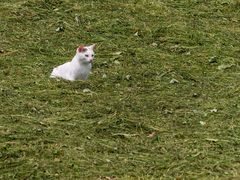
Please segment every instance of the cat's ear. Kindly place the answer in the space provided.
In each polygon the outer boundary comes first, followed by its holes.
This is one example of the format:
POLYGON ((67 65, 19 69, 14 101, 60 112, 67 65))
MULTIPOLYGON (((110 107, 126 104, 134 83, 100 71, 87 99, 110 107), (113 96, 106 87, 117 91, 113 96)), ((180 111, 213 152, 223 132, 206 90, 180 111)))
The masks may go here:
POLYGON ((81 53, 87 51, 87 48, 82 45, 77 48, 77 52, 81 53))
POLYGON ((92 44, 94 45, 90 45, 89 48, 93 50, 95 49, 96 45, 97 44, 92 44))

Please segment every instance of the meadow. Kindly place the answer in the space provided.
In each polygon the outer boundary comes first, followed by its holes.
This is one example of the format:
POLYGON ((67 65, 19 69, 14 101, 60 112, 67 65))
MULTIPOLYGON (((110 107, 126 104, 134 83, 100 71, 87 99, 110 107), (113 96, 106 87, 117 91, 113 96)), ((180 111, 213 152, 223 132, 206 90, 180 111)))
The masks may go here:
POLYGON ((0 179, 170 179, 240 179, 240 5, 240 0, 93 0, 0 0, 0 179), (79 45, 97 43, 96 54, 91 75, 87 81, 71 82, 49 78, 52 69, 58 65, 71 60, 79 45))

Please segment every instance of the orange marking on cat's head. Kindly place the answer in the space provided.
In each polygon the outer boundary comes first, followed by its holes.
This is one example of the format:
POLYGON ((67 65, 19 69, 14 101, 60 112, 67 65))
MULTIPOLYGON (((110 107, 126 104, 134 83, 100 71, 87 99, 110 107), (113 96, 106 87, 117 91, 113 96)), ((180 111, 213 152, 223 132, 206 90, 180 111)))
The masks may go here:
POLYGON ((83 46, 85 45, 82 45, 78 47, 77 50, 79 52, 85 52, 87 49, 83 46))

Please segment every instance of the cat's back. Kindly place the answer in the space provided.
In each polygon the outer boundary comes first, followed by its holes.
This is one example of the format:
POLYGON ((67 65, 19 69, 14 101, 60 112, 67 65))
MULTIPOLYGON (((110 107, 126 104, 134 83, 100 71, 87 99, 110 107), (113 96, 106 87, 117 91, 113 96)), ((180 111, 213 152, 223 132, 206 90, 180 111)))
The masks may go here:
POLYGON ((60 70, 60 69, 64 69, 63 70, 71 68, 70 63, 71 62, 67 62, 63 64, 56 67, 56 68, 60 70))
POLYGON ((70 72, 71 65, 70 67, 70 62, 67 62, 54 68, 51 74, 51 77, 60 77, 64 78, 68 72, 69 70, 70 72))

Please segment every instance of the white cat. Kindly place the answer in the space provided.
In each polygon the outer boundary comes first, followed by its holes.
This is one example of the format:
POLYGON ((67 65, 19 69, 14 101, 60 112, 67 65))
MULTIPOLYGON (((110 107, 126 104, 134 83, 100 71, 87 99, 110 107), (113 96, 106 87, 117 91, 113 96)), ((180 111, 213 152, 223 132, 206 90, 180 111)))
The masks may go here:
POLYGON ((53 70, 50 77, 53 78, 61 78, 67 80, 73 81, 81 79, 82 80, 86 80, 88 77, 92 67, 92 63, 94 58, 94 52, 95 44, 88 46, 82 46, 78 47, 76 51, 76 55, 73 57, 72 61, 68 62, 57 67, 53 69, 53 70))

